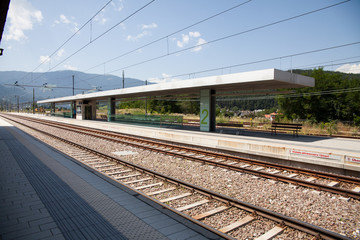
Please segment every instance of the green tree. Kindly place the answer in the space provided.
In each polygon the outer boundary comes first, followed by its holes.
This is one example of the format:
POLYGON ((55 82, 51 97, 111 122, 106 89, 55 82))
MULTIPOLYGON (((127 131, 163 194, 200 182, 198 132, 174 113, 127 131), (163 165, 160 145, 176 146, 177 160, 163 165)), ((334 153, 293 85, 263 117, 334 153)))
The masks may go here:
POLYGON ((335 120, 353 121, 358 116, 360 116, 360 96, 359 92, 360 82, 360 75, 325 71, 321 68, 310 71, 294 71, 315 78, 316 83, 314 88, 304 88, 296 89, 296 97, 278 97, 277 100, 279 106, 285 117, 292 119, 297 118, 304 119, 308 119, 319 122, 323 121, 328 122, 335 120))

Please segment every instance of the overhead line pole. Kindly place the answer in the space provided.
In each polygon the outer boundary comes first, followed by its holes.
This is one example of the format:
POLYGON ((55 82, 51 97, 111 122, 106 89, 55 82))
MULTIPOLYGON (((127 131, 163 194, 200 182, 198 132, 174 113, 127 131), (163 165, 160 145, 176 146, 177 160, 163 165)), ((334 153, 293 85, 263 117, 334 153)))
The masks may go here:
POLYGON ((122 78, 123 88, 125 88, 124 84, 125 80, 124 75, 124 69, 122 72, 122 78))
MULTIPOLYGON (((75 111, 76 101, 72 101, 71 104, 71 118, 74 118, 75 116, 75 111)), ((72 85, 73 97, 74 95, 74 88, 75 90, 74 85, 74 77, 76 76, 72 75, 72 85)))
POLYGON ((20 112, 19 99, 19 95, 17 95, 17 111, 20 112))

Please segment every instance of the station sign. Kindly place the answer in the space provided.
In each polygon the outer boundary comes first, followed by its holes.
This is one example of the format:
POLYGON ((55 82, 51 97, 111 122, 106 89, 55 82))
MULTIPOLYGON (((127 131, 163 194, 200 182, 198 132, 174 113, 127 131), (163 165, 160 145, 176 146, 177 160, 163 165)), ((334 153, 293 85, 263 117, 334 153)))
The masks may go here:
POLYGON ((200 97, 200 130, 203 131, 210 131, 210 118, 209 116, 210 112, 210 108, 211 94, 210 90, 206 89, 207 90, 201 90, 200 97))

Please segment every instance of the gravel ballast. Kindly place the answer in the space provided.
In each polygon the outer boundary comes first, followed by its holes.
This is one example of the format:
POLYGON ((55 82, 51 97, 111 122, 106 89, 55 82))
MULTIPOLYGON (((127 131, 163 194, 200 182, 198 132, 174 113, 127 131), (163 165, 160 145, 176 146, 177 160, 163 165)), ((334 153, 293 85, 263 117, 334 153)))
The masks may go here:
MULTIPOLYGON (((161 173, 211 190, 282 214, 341 234, 354 239, 360 239, 360 202, 356 200, 342 197, 338 195, 306 188, 285 183, 270 180, 262 178, 254 178, 254 176, 182 159, 118 144, 96 138, 83 135, 47 126, 42 126, 36 123, 30 123, 31 126, 45 130, 50 133, 70 140, 113 156, 132 162, 161 173), (122 151, 136 152, 137 154, 119 156, 113 153, 122 151)), ((41 134, 17 124, 13 124, 50 145, 59 144, 59 142, 41 134)), ((301 238, 302 240, 306 236, 299 236, 291 230, 285 230, 285 234, 280 235, 274 239, 286 239, 286 237, 301 238)), ((251 225, 248 225, 245 231, 251 239, 254 236, 251 231, 251 225)), ((231 235, 238 235, 246 228, 235 230, 231 235)), ((210 218, 205 221, 212 221, 210 218)), ((266 229, 271 226, 264 226, 266 229)))

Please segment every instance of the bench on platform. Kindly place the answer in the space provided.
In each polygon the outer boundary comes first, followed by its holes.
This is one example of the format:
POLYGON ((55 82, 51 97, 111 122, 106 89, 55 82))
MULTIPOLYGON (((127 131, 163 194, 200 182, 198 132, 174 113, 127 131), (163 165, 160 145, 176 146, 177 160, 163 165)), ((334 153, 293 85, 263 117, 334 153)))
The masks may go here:
POLYGON ((283 123, 273 122, 271 126, 271 134, 275 133, 274 134, 276 135, 277 134, 277 130, 279 129, 288 131, 292 131, 293 132, 293 136, 298 136, 298 132, 301 130, 302 126, 302 124, 290 123, 283 123))

